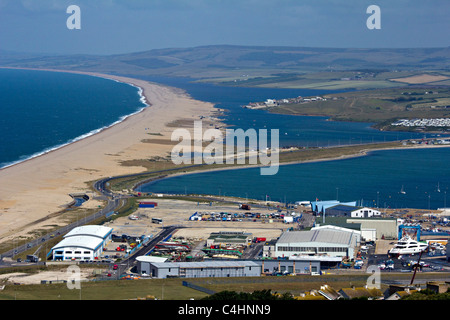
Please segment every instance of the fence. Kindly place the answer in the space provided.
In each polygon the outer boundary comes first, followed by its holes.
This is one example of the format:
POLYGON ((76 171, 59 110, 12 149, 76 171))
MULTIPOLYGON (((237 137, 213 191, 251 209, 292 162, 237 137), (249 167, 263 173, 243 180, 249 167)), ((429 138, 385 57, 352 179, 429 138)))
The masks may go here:
POLYGON ((216 293, 215 291, 202 287, 186 281, 182 281, 182 285, 193 289, 199 291, 204 292, 204 293, 212 295, 212 294, 216 293))

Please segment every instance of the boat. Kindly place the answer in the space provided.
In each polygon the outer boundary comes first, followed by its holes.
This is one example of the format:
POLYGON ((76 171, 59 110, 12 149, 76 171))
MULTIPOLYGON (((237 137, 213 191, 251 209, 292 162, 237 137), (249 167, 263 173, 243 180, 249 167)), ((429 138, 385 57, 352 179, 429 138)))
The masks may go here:
POLYGON ((404 191, 404 189, 403 184, 400 192, 400 193, 405 194, 407 193, 404 191))
POLYGON ((388 251, 389 254, 394 256, 405 255, 411 255, 425 251, 428 249, 428 245, 426 242, 422 242, 414 240, 408 236, 402 238, 395 244, 393 248, 388 251))

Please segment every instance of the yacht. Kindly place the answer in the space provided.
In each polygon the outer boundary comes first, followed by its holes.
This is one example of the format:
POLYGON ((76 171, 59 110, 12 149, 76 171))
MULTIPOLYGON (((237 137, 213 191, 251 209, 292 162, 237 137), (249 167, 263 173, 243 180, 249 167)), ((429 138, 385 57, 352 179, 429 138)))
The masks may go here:
POLYGON ((399 240, 392 249, 390 249, 388 253, 395 256, 402 255, 406 255, 410 254, 412 255, 427 250, 428 246, 428 244, 426 243, 417 241, 407 236, 399 240))
POLYGON ((405 194, 407 193, 404 191, 404 189, 403 184, 400 192, 400 193, 405 194))

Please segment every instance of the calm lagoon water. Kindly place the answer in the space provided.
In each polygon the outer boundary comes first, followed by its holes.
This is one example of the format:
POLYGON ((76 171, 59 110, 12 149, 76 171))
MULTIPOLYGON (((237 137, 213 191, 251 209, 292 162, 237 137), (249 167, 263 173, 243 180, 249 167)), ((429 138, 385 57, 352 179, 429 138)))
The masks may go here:
POLYGON ((267 195, 270 200, 286 202, 322 200, 361 201, 364 205, 382 208, 439 208, 449 205, 450 169, 450 148, 429 148, 431 149, 376 151, 366 156, 341 160, 308 163, 280 166, 278 174, 270 176, 261 176, 259 168, 240 169, 193 174, 165 179, 141 186, 140 190, 144 192, 155 192, 185 194, 209 194, 225 196, 233 196, 263 200, 267 195), (402 187, 406 194, 401 193, 402 187))

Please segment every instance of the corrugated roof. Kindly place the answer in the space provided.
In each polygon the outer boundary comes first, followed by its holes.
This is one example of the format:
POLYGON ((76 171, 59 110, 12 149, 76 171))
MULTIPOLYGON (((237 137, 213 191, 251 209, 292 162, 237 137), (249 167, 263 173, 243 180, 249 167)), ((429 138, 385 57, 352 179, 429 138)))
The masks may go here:
POLYGON ((170 267, 189 268, 197 268, 220 267, 234 267, 261 266, 253 261, 246 261, 240 260, 242 261, 215 261, 193 262, 174 262, 150 263, 158 268, 170 267))
POLYGON ((52 248, 52 250, 53 250, 64 247, 79 247, 94 250, 96 249, 102 244, 103 240, 97 237, 89 236, 70 236, 72 237, 65 238, 52 248))
POLYGON ((289 231, 283 233, 278 241, 278 244, 283 243, 317 242, 339 244, 348 245, 353 235, 352 232, 333 230, 326 229, 324 230, 318 229, 320 230, 300 231, 289 231))
POLYGON ((64 238, 74 236, 79 236, 84 235, 98 237, 103 238, 107 236, 108 234, 112 232, 112 228, 98 225, 85 225, 87 226, 83 226, 77 227, 73 229, 64 236, 64 238))

